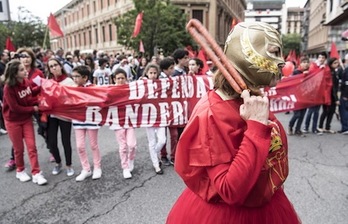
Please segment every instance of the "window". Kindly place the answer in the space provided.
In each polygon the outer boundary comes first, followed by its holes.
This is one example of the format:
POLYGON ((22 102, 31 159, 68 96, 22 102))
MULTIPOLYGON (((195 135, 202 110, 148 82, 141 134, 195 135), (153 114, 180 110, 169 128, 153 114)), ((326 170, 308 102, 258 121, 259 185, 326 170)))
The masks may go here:
POLYGON ((0 12, 3 12, 2 0, 1 2, 0 0, 0 12))
POLYGON ((203 10, 192 10, 192 18, 199 20, 203 25, 203 10))
POLYGON ((82 46, 81 37, 81 33, 78 34, 79 42, 79 46, 82 46))
POLYGON ((95 35, 96 45, 99 41, 98 38, 98 28, 95 28, 95 35))
POLYGON ((105 38, 105 26, 102 26, 102 41, 105 42, 106 41, 105 38))
POLYGON ((109 24, 109 40, 112 41, 113 40, 113 36, 112 33, 113 35, 112 30, 112 24, 109 24))
POLYGON ((87 6, 87 15, 91 14, 90 13, 90 8, 88 4, 87 6))
POLYGON ((103 1, 105 0, 100 0, 100 8, 102 11, 103 7, 103 1))
POLYGON ((96 3, 97 2, 93 1, 93 11, 95 14, 96 10, 96 3))
POLYGON ((83 34, 83 44, 84 46, 87 45, 86 37, 86 33, 84 31, 83 34))
POLYGON ((89 44, 92 45, 92 32, 93 31, 89 30, 89 44))

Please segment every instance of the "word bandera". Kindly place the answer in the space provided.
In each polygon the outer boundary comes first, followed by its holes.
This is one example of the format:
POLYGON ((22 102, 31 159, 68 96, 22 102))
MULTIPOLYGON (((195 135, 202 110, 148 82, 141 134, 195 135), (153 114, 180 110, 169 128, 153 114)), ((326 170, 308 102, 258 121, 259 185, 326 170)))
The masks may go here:
MULTIPOLYGON (((74 87, 62 86, 50 80, 42 80, 42 87, 40 105, 40 110, 65 118, 77 120, 100 125, 110 125, 112 129, 117 129, 133 127, 148 127, 181 126, 185 125, 188 121, 195 105, 199 100, 208 90, 213 89, 213 79, 209 77, 183 76, 169 78, 154 80, 140 80, 123 85, 117 86, 74 87)), ((330 103, 330 91, 326 89, 324 74, 319 74, 307 75, 306 77, 299 75, 282 80, 276 87, 265 89, 264 94, 270 99, 270 111, 275 112, 281 112, 306 108, 317 105, 330 103), (308 85, 314 86, 320 90, 308 90, 308 85)), ((221 111, 222 114, 227 111, 221 111)))

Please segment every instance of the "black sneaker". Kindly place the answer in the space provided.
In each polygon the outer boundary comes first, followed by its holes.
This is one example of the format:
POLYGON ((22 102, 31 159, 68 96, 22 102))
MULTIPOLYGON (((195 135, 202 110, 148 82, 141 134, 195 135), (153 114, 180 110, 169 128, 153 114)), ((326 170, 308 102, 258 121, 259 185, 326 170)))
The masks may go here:
POLYGON ((170 162, 171 165, 174 165, 174 161, 175 163, 174 159, 171 159, 170 162))
POLYGON ((306 137, 305 133, 304 135, 300 130, 296 130, 298 131, 295 131, 295 135, 301 137, 306 137))
POLYGON ((163 157, 162 156, 161 161, 164 166, 170 166, 171 164, 167 157, 163 157))

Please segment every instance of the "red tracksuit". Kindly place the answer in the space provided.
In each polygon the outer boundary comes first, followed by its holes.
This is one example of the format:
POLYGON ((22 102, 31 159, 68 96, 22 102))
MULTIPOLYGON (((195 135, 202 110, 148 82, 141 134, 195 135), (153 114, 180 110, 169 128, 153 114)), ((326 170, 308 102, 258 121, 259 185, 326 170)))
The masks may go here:
POLYGON ((28 79, 24 79, 22 83, 18 83, 13 87, 6 85, 4 86, 3 107, 3 114, 9 137, 13 145, 15 153, 15 159, 18 173, 25 169, 24 164, 24 141, 26 144, 30 162, 32 176, 40 172, 40 170, 35 139, 34 129, 32 121, 32 116, 34 112, 34 106, 37 105, 37 100, 36 96, 40 91, 40 87, 32 88, 28 79))

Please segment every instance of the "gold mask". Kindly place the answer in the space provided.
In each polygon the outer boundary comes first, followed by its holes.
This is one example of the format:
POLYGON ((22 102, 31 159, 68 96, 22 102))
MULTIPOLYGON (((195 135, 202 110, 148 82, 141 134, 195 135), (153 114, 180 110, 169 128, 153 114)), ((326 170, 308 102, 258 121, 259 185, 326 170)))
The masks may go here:
POLYGON ((251 83, 255 87, 270 85, 271 80, 275 78, 279 80, 281 77, 281 67, 285 64, 282 54, 282 42, 279 34, 276 29, 267 23, 259 22, 244 22, 237 24, 228 36, 225 45, 224 52, 237 71, 243 76, 247 83, 251 83))

